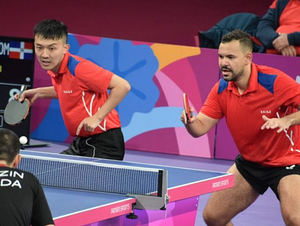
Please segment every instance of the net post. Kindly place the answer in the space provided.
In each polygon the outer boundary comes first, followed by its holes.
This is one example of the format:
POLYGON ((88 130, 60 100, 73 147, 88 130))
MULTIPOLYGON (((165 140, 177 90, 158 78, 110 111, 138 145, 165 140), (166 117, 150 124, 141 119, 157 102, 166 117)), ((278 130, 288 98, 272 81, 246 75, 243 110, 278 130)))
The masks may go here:
POLYGON ((168 185, 167 184, 168 174, 167 170, 159 170, 159 176, 158 178, 159 182, 159 186, 158 191, 156 196, 152 194, 148 195, 146 195, 128 194, 128 195, 133 197, 136 199, 136 203, 133 205, 134 209, 139 209, 166 210, 167 202, 168 204, 169 198, 167 193, 167 189, 168 185))

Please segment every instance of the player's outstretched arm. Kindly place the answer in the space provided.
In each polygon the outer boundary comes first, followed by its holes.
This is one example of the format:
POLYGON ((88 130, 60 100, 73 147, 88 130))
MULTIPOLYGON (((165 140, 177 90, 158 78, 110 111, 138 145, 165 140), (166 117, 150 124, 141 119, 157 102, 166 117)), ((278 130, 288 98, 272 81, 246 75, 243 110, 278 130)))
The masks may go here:
POLYGON ((130 91, 131 87, 129 83, 124 79, 119 76, 114 74, 111 79, 111 81, 108 88, 110 89, 110 93, 106 101, 101 108, 95 115, 102 121, 105 116, 120 103, 129 91, 130 91))
POLYGON ((262 117, 265 122, 262 126, 261 128, 262 130, 267 129, 277 129, 278 134, 279 133, 283 131, 288 129, 291 126, 300 124, 300 111, 293 113, 281 118, 277 117, 278 118, 268 118, 267 116, 263 115, 262 117))
POLYGON ((49 86, 51 87, 45 87, 30 89, 26 90, 22 93, 20 97, 17 95, 16 94, 15 98, 20 100, 22 102, 26 97, 30 102, 30 104, 33 104, 37 99, 42 98, 57 98, 57 94, 53 86, 49 86))

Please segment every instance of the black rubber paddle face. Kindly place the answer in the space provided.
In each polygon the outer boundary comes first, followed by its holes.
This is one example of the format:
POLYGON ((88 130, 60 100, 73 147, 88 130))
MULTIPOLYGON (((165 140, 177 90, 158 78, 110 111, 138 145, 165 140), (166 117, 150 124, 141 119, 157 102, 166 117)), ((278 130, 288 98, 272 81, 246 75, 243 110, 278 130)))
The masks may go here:
POLYGON ((25 119, 28 113, 29 109, 29 102, 26 98, 23 102, 19 102, 18 100, 11 100, 7 105, 4 112, 4 120, 7 124, 11 125, 15 125, 20 123, 23 119, 25 119))

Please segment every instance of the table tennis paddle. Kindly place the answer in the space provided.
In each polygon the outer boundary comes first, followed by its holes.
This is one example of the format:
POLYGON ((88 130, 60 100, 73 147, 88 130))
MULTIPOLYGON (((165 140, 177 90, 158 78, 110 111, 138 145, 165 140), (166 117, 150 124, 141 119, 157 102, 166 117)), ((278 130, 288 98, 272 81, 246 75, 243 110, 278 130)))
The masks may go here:
MULTIPOLYGON (((7 124, 12 125, 16 125, 22 122, 27 116, 29 112, 30 104, 29 100, 28 99, 24 99, 24 101, 20 102, 19 100, 13 99, 9 101, 4 111, 4 120, 7 124)), ((21 87, 21 91, 19 95, 20 96, 26 90, 27 86, 25 85, 21 87)))
POLYGON ((184 109, 186 116, 188 122, 189 122, 192 116, 192 114, 188 99, 187 95, 185 94, 187 93, 183 93, 183 99, 184 109))

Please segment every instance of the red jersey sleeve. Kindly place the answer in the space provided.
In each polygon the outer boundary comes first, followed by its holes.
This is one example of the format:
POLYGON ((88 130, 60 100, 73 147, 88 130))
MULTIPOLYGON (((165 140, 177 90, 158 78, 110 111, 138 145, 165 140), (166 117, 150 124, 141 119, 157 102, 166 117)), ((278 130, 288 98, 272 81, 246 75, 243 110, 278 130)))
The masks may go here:
POLYGON ((107 70, 106 70, 99 66, 89 61, 84 60, 80 62, 77 66, 75 71, 75 75, 80 82, 81 82, 82 86, 88 90, 91 90, 97 93, 103 93, 107 92, 108 87, 110 83, 113 73, 107 70))
POLYGON ((200 111, 204 114, 210 117, 217 119, 221 119, 224 115, 224 114, 221 107, 219 97, 220 99, 220 94, 218 94, 218 92, 219 82, 217 82, 212 89, 209 94, 200 111))
POLYGON ((274 0, 270 6, 269 7, 269 8, 274 9, 276 8, 276 5, 278 0, 274 0))
POLYGON ((297 83, 294 79, 282 72, 281 72, 277 78, 275 82, 275 93, 277 93, 278 94, 276 98, 277 101, 279 106, 292 106, 297 109, 300 105, 300 84, 297 83))

